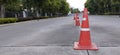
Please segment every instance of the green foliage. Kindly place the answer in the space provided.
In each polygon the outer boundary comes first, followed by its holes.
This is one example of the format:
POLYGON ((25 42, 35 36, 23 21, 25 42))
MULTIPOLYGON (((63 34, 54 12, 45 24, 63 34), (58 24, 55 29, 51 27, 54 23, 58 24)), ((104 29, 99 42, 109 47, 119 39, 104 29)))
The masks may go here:
POLYGON ((0 18, 0 24, 11 23, 17 22, 19 20, 16 18, 0 18))
POLYGON ((5 11, 8 10, 12 10, 16 12, 20 10, 20 8, 19 3, 20 5, 19 0, 0 0, 0 17, 3 18, 5 17, 5 11))
POLYGON ((7 9, 12 9, 17 10, 19 7, 19 2, 21 1, 17 0, 0 0, 0 5, 4 5, 6 8, 7 9))
MULTIPOLYGON (((42 15, 46 14, 44 13, 50 14, 57 15, 55 14, 62 13, 64 15, 68 13, 69 11, 69 4, 65 1, 67 0, 0 0, 0 8, 1 6, 2 4, 3 7, 2 8, 6 8, 4 10, 11 11, 15 13, 17 13, 25 9, 26 9, 30 12, 36 14, 34 13, 38 12, 42 15), (33 8, 33 10, 30 9, 33 8)), ((0 11, 1 13, 0 12, 0 17, 1 16, 5 14, 5 12, 1 12, 1 11, 4 11, 0 9, 0 11)))
POLYGON ((86 7, 89 9, 90 13, 95 14, 120 14, 120 0, 88 0, 86 4, 86 7))
POLYGON ((69 5, 65 0, 61 1, 60 7, 60 11, 59 9, 60 13, 63 13, 63 15, 66 15, 69 11, 70 10, 69 5))
POLYGON ((78 12, 79 13, 80 12, 78 8, 72 9, 74 8, 71 8, 71 12, 74 13, 78 12))

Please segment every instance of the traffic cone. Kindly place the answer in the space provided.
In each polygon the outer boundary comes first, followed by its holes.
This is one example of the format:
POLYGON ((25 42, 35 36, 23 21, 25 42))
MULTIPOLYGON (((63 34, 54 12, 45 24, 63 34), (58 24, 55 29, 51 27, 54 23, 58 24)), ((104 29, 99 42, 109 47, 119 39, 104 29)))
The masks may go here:
POLYGON ((87 18, 88 14, 85 12, 87 12, 87 8, 85 8, 84 13, 86 13, 82 21, 82 24, 81 29, 79 42, 75 42, 74 45, 74 49, 77 50, 98 50, 97 46, 93 43, 91 42, 90 33, 89 25, 88 16, 87 18))
POLYGON ((78 19, 77 18, 76 14, 75 13, 73 21, 74 20, 78 19))
POLYGON ((86 8, 84 8, 83 17, 89 18, 88 17, 88 9, 86 8))
POLYGON ((80 26, 80 21, 78 16, 75 21, 75 25, 78 26, 80 26))
POLYGON ((77 12, 74 16, 74 20, 76 20, 78 16, 78 14, 77 12))
POLYGON ((76 12, 76 16, 78 16, 78 12, 76 12))

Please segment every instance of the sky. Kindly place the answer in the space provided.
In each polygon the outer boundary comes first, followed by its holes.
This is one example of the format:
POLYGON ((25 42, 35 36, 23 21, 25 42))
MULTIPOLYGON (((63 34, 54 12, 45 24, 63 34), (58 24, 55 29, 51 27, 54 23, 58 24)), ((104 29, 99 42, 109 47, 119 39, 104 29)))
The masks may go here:
POLYGON ((70 7, 76 8, 80 8, 79 9, 81 12, 84 8, 84 2, 85 4, 86 0, 67 0, 67 1, 70 5, 70 7))

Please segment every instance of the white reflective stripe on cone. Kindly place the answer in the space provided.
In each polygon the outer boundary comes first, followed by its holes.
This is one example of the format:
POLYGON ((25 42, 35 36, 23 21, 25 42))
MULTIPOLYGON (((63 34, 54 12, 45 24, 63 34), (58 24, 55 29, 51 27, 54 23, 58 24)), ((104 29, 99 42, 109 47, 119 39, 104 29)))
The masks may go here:
POLYGON ((84 18, 83 17, 83 21, 86 21, 88 19, 84 18))
POLYGON ((90 31, 90 29, 88 28, 81 28, 81 31, 90 31))

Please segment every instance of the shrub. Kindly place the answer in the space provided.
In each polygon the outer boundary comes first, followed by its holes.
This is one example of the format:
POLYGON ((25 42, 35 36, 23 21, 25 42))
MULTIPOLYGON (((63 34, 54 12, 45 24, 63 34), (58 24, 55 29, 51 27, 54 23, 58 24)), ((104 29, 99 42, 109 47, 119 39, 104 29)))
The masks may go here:
POLYGON ((11 23, 13 23, 18 21, 18 18, 0 18, 0 24, 11 23))
POLYGON ((42 16, 40 17, 32 17, 20 18, 0 18, 0 24, 12 23, 16 22, 20 22, 24 21, 33 20, 45 19, 50 18, 55 18, 53 17, 46 16, 42 16))
POLYGON ((53 18, 53 17, 46 16, 42 16, 40 17, 30 17, 22 18, 18 18, 18 22, 31 20, 37 20, 42 19, 53 18))

